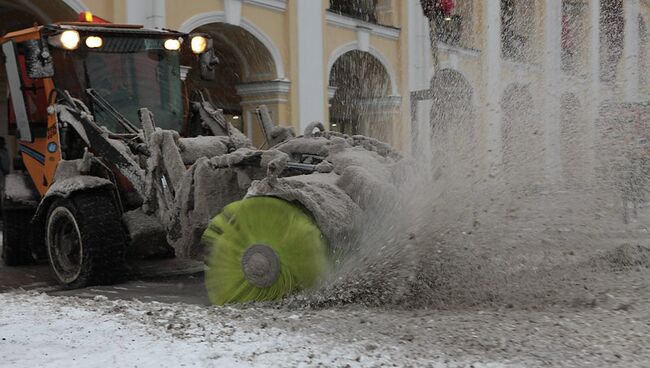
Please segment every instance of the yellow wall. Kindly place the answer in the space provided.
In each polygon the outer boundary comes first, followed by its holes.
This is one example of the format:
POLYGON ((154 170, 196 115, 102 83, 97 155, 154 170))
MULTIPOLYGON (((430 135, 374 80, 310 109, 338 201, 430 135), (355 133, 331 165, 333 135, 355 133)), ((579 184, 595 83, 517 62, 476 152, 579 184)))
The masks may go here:
MULTIPOLYGON (((297 119, 299 110, 297 87, 299 75, 297 65, 298 50, 297 33, 297 1, 317 1, 315 0, 287 0, 285 11, 275 11, 246 2, 242 4, 241 17, 268 36, 279 51, 282 61, 286 79, 291 81, 287 102, 277 104, 274 108, 277 113, 277 120, 283 124, 289 124, 298 127, 297 119)), ((406 32, 403 28, 399 41, 375 35, 370 36, 370 45, 385 57, 389 65, 398 94, 402 96, 401 109, 407 112, 404 114, 398 113, 394 119, 390 135, 396 139, 395 143, 400 147, 404 136, 402 126, 408 123, 408 117, 407 67, 406 32), (400 41, 404 46, 400 48, 400 41)), ((224 0, 201 0, 197 1, 177 0, 166 0, 165 11, 166 26, 171 29, 177 29, 190 18, 202 13, 224 11, 224 0)), ((339 47, 357 40, 357 31, 328 24, 327 19, 329 0, 320 0, 323 8, 322 26, 323 34, 323 59, 324 69, 322 78, 326 90, 329 83, 329 72, 328 67, 332 53, 339 47)), ((86 0, 85 3, 94 14, 114 22, 126 22, 126 0, 86 0)), ((388 0, 392 7, 388 12, 378 15, 382 22, 397 26, 407 23, 407 1, 388 0)), ((325 94, 325 124, 329 123, 327 90, 325 94)), ((256 120, 253 125, 257 125, 256 120)))

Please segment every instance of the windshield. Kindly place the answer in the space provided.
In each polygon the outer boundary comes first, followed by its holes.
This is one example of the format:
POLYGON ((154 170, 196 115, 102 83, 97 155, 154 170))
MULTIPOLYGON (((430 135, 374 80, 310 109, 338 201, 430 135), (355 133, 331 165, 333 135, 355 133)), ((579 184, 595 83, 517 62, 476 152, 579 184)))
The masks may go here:
POLYGON ((180 130, 182 125, 183 111, 178 52, 162 50, 159 40, 121 38, 105 39, 104 47, 97 51, 92 50, 64 51, 59 50, 63 55, 55 56, 55 68, 64 69, 62 74, 58 69, 56 73, 62 81, 70 77, 69 71, 77 75, 79 85, 66 87, 69 81, 63 82, 64 86, 56 85, 60 88, 69 89, 92 106, 96 122, 114 132, 125 132, 113 114, 87 98, 85 88, 91 88, 114 109, 136 126, 140 127, 138 109, 145 107, 153 112, 156 125, 164 129, 180 130), (63 62, 57 64, 56 59, 63 62))

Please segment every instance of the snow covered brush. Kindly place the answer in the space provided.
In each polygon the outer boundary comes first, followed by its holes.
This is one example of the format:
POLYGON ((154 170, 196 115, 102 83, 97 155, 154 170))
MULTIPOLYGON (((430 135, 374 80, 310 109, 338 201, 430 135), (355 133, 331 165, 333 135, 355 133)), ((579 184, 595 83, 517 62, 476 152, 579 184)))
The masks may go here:
POLYGON ((329 266, 327 244, 321 232, 310 216, 297 207, 286 201, 271 197, 252 197, 232 203, 225 207, 221 213, 212 220, 203 235, 202 241, 210 251, 208 262, 209 269, 206 273, 206 286, 209 297, 213 304, 222 305, 230 303, 238 303, 279 299, 295 291, 308 289, 316 285, 329 266))

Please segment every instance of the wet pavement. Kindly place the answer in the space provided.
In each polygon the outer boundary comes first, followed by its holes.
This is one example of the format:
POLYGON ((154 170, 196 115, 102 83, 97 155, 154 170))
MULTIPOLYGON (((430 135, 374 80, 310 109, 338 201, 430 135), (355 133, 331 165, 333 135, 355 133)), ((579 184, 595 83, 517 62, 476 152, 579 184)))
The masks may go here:
POLYGON ((44 264, 16 267, 8 267, 0 262, 0 293, 17 289, 41 291, 53 295, 65 295, 92 298, 99 295, 103 295, 110 299, 153 301, 172 303, 179 302, 202 305, 210 304, 204 288, 203 264, 199 262, 179 259, 165 259, 161 260, 133 261, 128 264, 129 271, 124 281, 113 285, 93 286, 85 288, 72 290, 64 290, 56 281, 48 264, 44 264))

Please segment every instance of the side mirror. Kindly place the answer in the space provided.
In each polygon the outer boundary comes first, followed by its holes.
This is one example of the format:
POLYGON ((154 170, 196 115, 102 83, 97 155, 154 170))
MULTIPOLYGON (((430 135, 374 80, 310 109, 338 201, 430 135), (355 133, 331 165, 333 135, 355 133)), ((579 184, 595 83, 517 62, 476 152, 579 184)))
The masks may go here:
POLYGON ((216 78, 216 65, 220 62, 214 51, 212 39, 208 39, 207 50, 199 55, 200 69, 200 75, 202 80, 209 81, 214 81, 216 78))
POLYGON ((52 58, 46 42, 42 40, 30 40, 24 41, 25 49, 25 60, 28 77, 33 79, 46 78, 50 78, 54 76, 54 70, 52 58))

